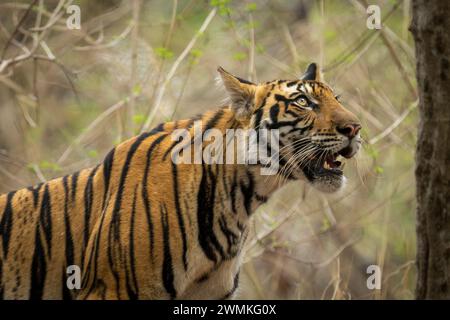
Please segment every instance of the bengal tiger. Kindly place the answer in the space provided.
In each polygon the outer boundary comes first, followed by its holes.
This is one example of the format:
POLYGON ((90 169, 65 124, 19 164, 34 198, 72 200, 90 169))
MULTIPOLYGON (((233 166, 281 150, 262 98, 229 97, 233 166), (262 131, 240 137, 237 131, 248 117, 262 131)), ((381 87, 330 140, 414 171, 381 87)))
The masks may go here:
MULTIPOLYGON (((252 214, 279 188, 291 181, 305 180, 317 189, 326 192, 335 192, 343 186, 345 179, 338 156, 352 158, 360 147, 360 123, 355 115, 343 107, 331 88, 321 81, 318 65, 311 63, 302 78, 295 80, 279 80, 256 84, 232 75, 220 67, 218 71, 230 100, 228 105, 190 119, 164 123, 151 130, 121 143, 108 153, 101 164, 79 172, 0 196, 0 297, 5 299, 232 299, 239 285, 239 272, 252 214), (176 129, 193 130, 199 120, 202 124, 201 130, 218 129, 223 134, 229 129, 279 130, 279 170, 273 175, 261 175, 262 163, 240 164, 175 163, 171 156, 180 142, 171 137, 176 129), (78 266, 82 272, 81 287, 71 290, 66 286, 69 266, 78 266)), ((204 149, 207 142, 201 142, 204 149)))

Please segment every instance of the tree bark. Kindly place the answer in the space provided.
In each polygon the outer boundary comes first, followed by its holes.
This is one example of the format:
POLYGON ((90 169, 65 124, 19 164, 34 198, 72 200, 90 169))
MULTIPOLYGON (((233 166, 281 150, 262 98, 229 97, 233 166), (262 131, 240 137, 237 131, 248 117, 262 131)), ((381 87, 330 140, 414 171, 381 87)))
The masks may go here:
POLYGON ((418 274, 416 292, 416 299, 450 299, 450 121, 450 1, 434 0, 412 0, 412 23, 410 29, 413 35, 415 43, 417 78, 419 94, 419 122, 416 158, 417 226, 417 262, 418 274))

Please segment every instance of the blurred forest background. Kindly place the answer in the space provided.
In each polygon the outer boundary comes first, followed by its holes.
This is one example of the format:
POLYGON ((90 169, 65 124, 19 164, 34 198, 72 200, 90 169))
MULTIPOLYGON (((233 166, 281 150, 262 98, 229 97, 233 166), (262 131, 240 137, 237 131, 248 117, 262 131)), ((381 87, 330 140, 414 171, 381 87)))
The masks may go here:
POLYGON ((2 0, 0 6, 0 193, 31 185, 99 163, 114 145, 163 121, 186 118, 219 106, 225 94, 215 83, 218 65, 239 76, 255 81, 298 78, 310 61, 321 63, 326 82, 342 95, 343 104, 362 119, 364 145, 356 160, 348 161, 345 169, 349 182, 346 189, 338 195, 321 195, 302 183, 287 186, 260 209, 254 222, 255 240, 249 244, 238 297, 244 299, 413 299, 415 286, 415 209, 414 154, 416 140, 417 106, 413 41, 408 29, 410 21, 410 1, 371 0, 381 8, 382 30, 371 30, 366 27, 368 3, 364 0, 333 1, 282 0, 240 1, 218 0, 81 1, 61 0, 12 1, 2 0), (366 267, 373 264, 380 265, 382 272, 381 290, 368 290, 366 267), (81 30, 69 30, 65 24, 69 15, 65 8, 75 3, 81 8, 81 30))

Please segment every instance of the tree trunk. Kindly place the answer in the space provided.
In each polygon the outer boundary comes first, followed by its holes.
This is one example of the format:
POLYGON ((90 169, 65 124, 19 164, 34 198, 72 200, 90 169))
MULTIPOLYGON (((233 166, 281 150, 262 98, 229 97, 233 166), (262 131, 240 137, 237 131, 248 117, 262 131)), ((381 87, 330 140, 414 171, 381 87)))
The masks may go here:
POLYGON ((414 37, 415 43, 417 78, 419 94, 419 123, 416 156, 417 225, 417 259, 418 275, 416 291, 416 299, 450 299, 450 147, 450 1, 434 0, 413 0, 412 13, 413 17, 410 29, 414 37))

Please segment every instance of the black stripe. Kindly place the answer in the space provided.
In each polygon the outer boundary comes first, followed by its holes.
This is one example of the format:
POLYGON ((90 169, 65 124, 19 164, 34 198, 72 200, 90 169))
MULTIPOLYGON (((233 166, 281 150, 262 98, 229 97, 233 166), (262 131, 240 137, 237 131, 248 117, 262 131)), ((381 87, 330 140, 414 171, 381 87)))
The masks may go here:
POLYGON ((255 84, 247 80, 243 79, 239 77, 234 77, 237 79, 242 83, 251 85, 255 85, 255 84))
POLYGON ((285 86, 290 87, 295 85, 299 82, 297 81, 291 81, 285 84, 287 85, 285 86))
POLYGON ((47 248, 49 258, 51 258, 52 244, 51 246, 52 235, 52 231, 51 202, 49 189, 47 184, 45 187, 41 205, 41 209, 40 214, 38 227, 41 226, 45 237, 47 248))
MULTIPOLYGON (((286 110, 285 113, 286 114, 290 115, 295 118, 300 117, 302 116, 291 110, 286 110)), ((295 105, 294 108, 297 112, 299 111, 295 109, 297 109, 301 110, 301 109, 296 107, 295 105)))
POLYGON ((177 140, 173 141, 169 148, 168 147, 164 154, 162 159, 164 162, 167 158, 167 157, 169 154, 177 144, 181 141, 183 141, 183 136, 179 136, 177 140))
POLYGON ((223 171, 221 174, 222 179, 222 183, 224 190, 225 195, 229 195, 229 191, 228 180, 227 181, 228 176, 226 171, 227 166, 222 166, 220 167, 224 170, 223 171))
POLYGON ((46 275, 47 271, 47 265, 44 251, 43 246, 40 235, 39 224, 36 226, 35 237, 35 245, 32 262, 31 269, 31 281, 29 293, 29 299, 34 300, 38 300, 42 299, 43 295, 44 288, 46 275))
POLYGON ((190 118, 186 126, 186 130, 187 130, 191 129, 195 122, 202 119, 203 115, 204 114, 198 114, 194 116, 195 117, 190 118))
POLYGON ((39 183, 38 185, 33 187, 29 187, 28 190, 32 192, 33 199, 33 203, 35 209, 38 204, 39 198, 41 187, 42 187, 44 183, 39 183))
POLYGON ((274 123, 278 122, 279 107, 279 104, 278 103, 274 105, 270 108, 270 118, 273 124, 274 123))
MULTIPOLYGON (((83 234, 84 232, 83 240, 83 244, 82 257, 84 257, 85 251, 88 243, 90 232, 90 220, 92 211, 93 199, 93 194, 94 190, 93 185, 93 180, 96 173, 99 167, 100 166, 96 166, 90 173, 87 180, 85 187, 84 194, 84 227, 83 234)), ((83 268, 83 260, 82 260, 81 268, 83 268)))
MULTIPOLYGON (((68 207, 69 200, 68 185, 68 176, 63 177, 64 197, 64 213, 65 235, 65 267, 67 267, 74 264, 74 249, 73 240, 71 232, 70 220, 69 216, 68 207)), ((64 280, 62 284, 63 292, 63 299, 71 299, 71 291, 67 287, 67 286, 64 280)), ((63 270, 63 279, 65 279, 66 270, 63 270)))
MULTIPOLYGON (((203 129, 202 135, 203 137, 203 132, 216 126, 217 122, 221 119, 224 114, 224 110, 223 109, 219 109, 210 119, 207 123, 205 127, 203 129)), ((167 158, 167 157, 172 150, 179 142, 178 140, 174 141, 171 145, 166 151, 163 156, 163 160, 164 162, 167 158)), ((196 119, 190 119, 194 121, 188 125, 190 126, 193 125, 196 119)), ((191 139, 191 144, 196 143, 195 139, 191 139)))
POLYGON ((280 102, 284 102, 286 106, 292 102, 294 100, 285 97, 285 96, 279 94, 275 94, 274 96, 277 101, 280 102))
POLYGON ((113 165, 115 149, 112 149, 107 155, 104 160, 103 164, 103 168, 104 188, 104 194, 103 199, 102 208, 104 210, 107 193, 108 195, 110 181, 111 173, 113 165))
POLYGON ((289 99, 296 100, 298 98, 302 95, 302 92, 293 92, 289 94, 288 97, 289 99))
MULTIPOLYGON (((0 278, 0 300, 4 300, 5 299, 4 294, 4 285, 3 287, 1 276, 0 278)), ((1 257, 0 258, 0 274, 3 274, 3 261, 1 257)))
POLYGON ((52 231, 50 192, 46 183, 42 200, 39 221, 36 227, 35 236, 35 249, 33 255, 31 270, 31 282, 29 295, 30 299, 42 299, 44 289, 47 270, 47 262, 43 244, 41 238, 41 229, 43 230, 45 239, 46 241, 48 256, 51 257, 51 239, 52 231))
POLYGON ((172 258, 170 250, 170 240, 167 210, 164 204, 160 206, 161 214, 161 219, 163 235, 163 243, 164 255, 162 273, 163 283, 166 290, 169 294, 171 299, 175 299, 177 294, 174 285, 174 276, 173 271, 172 258))
POLYGON ((210 119, 207 123, 204 130, 205 131, 215 127, 222 117, 223 117, 224 113, 224 109, 218 109, 220 110, 216 111, 212 118, 210 118, 210 119))
POLYGON ((136 210, 136 201, 137 187, 136 185, 133 198, 132 209, 130 220, 129 246, 129 255, 131 274, 131 280, 133 283, 133 288, 130 284, 130 278, 128 269, 126 275, 126 286, 129 299, 135 300, 138 299, 138 288, 136 274, 135 262, 134 239, 134 230, 136 210))
POLYGON ((90 286, 88 290, 86 295, 89 295, 96 287, 96 282, 100 282, 102 279, 97 279, 97 271, 99 263, 99 245, 101 238, 101 234, 106 214, 102 214, 100 220, 100 224, 98 230, 99 231, 95 234, 95 238, 94 242, 93 247, 89 256, 89 259, 86 265, 86 272, 83 274, 82 287, 86 288, 88 283, 91 278, 91 268, 95 269, 93 270, 94 274, 90 283, 90 286), (92 265, 93 262, 93 267, 92 265))
POLYGON ((12 214, 13 216, 12 200, 16 192, 14 191, 7 194, 6 204, 2 215, 2 219, 0 221, 0 235, 2 239, 3 251, 4 259, 6 260, 8 252, 10 238, 11 234, 13 219, 12 214))
POLYGON ((237 174, 236 170, 234 170, 233 181, 232 180, 231 191, 231 198, 232 210, 234 214, 237 214, 236 202, 237 184, 237 174))
POLYGON ((264 203, 268 201, 268 197, 263 195, 261 195, 255 192, 255 196, 257 201, 260 202, 264 203))
POLYGON ((214 188, 214 184, 209 188, 207 180, 206 173, 204 166, 202 165, 203 172, 197 196, 197 203, 198 207, 197 210, 198 234, 198 239, 203 251, 208 259, 216 263, 217 261, 216 255, 208 240, 208 236, 206 232, 209 225, 207 218, 208 212, 213 209, 210 203, 211 199, 210 198, 214 197, 210 190, 214 188))
POLYGON ((160 123, 159 125, 152 129, 149 133, 151 135, 164 131, 164 123, 160 123))
POLYGON ((240 185, 241 191, 244 197, 244 206, 248 215, 251 215, 251 207, 252 201, 254 194, 254 189, 255 185, 253 176, 252 175, 249 171, 247 171, 248 183, 246 186, 244 182, 241 182, 240 185))
POLYGON ((204 273, 204 274, 200 276, 200 277, 195 280, 195 283, 201 283, 209 279, 210 274, 208 273, 204 273))
POLYGON ((264 107, 266 103, 268 98, 271 96, 271 92, 269 91, 265 97, 263 99, 259 107, 257 108, 259 109, 264 107))
POLYGON ((121 208, 122 198, 124 191, 125 184, 129 169, 132 158, 138 148, 145 139, 151 135, 148 133, 144 133, 138 136, 128 151, 126 159, 122 169, 115 202, 114 208, 112 214, 111 226, 114 228, 114 234, 115 240, 119 240, 119 213, 121 208))
MULTIPOLYGON (((186 126, 185 130, 188 130, 194 125, 195 121, 199 120, 201 119, 203 115, 201 114, 199 114, 189 120, 186 126)), ((167 158, 167 157, 169 154, 173 149, 180 141, 179 140, 175 140, 165 152, 163 156, 163 160, 164 162, 167 158)), ((191 144, 194 143, 194 139, 191 139, 191 144)), ((222 110, 221 110, 222 112, 224 111, 222 110)), ((176 128, 177 127, 173 128, 176 129, 176 128)))
POLYGON ((150 256, 153 261, 154 241, 154 235, 153 224, 151 216, 151 204, 148 197, 148 178, 151 161, 151 157, 154 150, 168 134, 164 134, 166 135, 162 135, 155 140, 150 147, 147 152, 146 158, 147 160, 143 179, 141 192, 144 204, 145 211, 147 220, 149 232, 149 241, 151 252, 150 256))
POLYGON ((65 300, 72 300, 71 291, 72 293, 72 291, 68 289, 66 281, 67 281, 67 266, 66 268, 63 264, 62 269, 61 276, 62 294, 62 299, 65 300))
POLYGON ((75 172, 72 176, 71 183, 71 194, 73 203, 75 204, 76 198, 77 185, 78 183, 79 172, 75 172))
POLYGON ((223 215, 219 218, 219 224, 221 231, 226 238, 228 246, 227 254, 229 259, 233 253, 233 245, 235 245, 238 238, 238 236, 229 229, 226 220, 223 215))
POLYGON ((222 258, 225 258, 225 254, 223 249, 216 237, 214 230, 214 211, 215 195, 217 182, 211 170, 210 171, 211 165, 206 167, 210 170, 206 170, 204 165, 202 165, 202 177, 197 196, 197 200, 198 208, 197 213, 198 229, 199 231, 198 236, 199 242, 207 258, 217 264, 217 258, 213 246, 219 253, 222 258))
POLYGON ((301 118, 297 118, 297 119, 290 121, 281 121, 276 123, 272 123, 267 126, 269 130, 270 129, 278 129, 281 127, 286 126, 290 126, 294 127, 295 126, 302 120, 301 118))
POLYGON ((242 223, 238 221, 236 225, 237 225, 238 228, 241 233, 245 230, 245 225, 242 224, 242 223))
POLYGON ((318 143, 334 142, 340 141, 340 139, 328 138, 327 139, 319 140, 318 139, 318 143))
POLYGON ((185 227, 183 218, 179 201, 180 194, 178 189, 178 185, 177 172, 176 164, 172 162, 173 187, 174 192, 173 195, 175 203, 175 207, 182 239, 183 251, 183 265, 185 270, 187 270, 187 244, 185 227))
POLYGON ((234 293, 237 289, 239 284, 239 270, 238 272, 235 276, 233 286, 231 290, 220 299, 223 300, 230 298, 234 293))
POLYGON ((115 201, 111 219, 110 227, 108 236, 110 241, 108 249, 108 256, 109 266, 114 277, 115 278, 117 294, 120 300, 120 292, 119 271, 120 267, 116 267, 116 262, 113 256, 120 257, 122 248, 122 243, 120 240, 120 214, 123 194, 128 173, 133 156, 143 141, 150 136, 150 133, 144 133, 139 136, 135 140, 128 151, 126 159, 124 164, 122 170, 118 187, 116 194, 117 194, 115 201), (114 250, 116 254, 112 254, 114 250))
POLYGON ((265 109, 261 108, 259 109, 255 112, 255 113, 254 128, 257 129, 259 128, 262 117, 264 110, 265 109))

